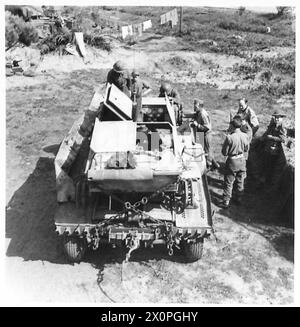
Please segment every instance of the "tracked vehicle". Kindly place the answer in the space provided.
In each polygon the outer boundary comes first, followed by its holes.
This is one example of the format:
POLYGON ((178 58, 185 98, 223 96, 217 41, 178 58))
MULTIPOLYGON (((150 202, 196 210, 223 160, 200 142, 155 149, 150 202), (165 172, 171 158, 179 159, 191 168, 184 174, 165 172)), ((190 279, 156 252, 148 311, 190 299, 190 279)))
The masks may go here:
POLYGON ((169 255, 173 255, 173 251, 175 247, 184 252, 188 261, 195 261, 201 258, 204 239, 212 234, 212 218, 211 205, 206 175, 206 158, 201 144, 193 143, 193 134, 179 135, 176 124, 175 111, 168 97, 162 98, 143 97, 142 102, 142 122, 132 122, 132 101, 112 84, 107 86, 104 96, 99 90, 95 93, 90 105, 83 115, 74 123, 70 131, 61 144, 55 160, 58 209, 55 216, 56 231, 62 239, 65 252, 71 261, 81 261, 87 249, 97 250, 104 243, 109 243, 114 247, 123 246, 129 249, 126 258, 128 260, 132 252, 141 246, 152 247, 157 244, 165 244, 169 255))

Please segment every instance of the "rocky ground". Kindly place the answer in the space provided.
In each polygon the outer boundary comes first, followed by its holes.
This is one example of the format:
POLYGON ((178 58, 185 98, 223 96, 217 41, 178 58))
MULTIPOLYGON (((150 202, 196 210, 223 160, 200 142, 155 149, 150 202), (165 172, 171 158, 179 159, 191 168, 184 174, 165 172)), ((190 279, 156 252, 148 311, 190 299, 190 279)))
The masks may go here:
MULTIPOLYGON (((8 298, 11 302, 108 303, 180 303, 213 304, 291 304, 293 300, 294 260, 294 234, 293 225, 283 213, 279 213, 276 200, 265 196, 264 189, 257 193, 249 183, 242 205, 238 207, 234 205, 228 210, 219 209, 216 205, 222 193, 222 172, 211 172, 208 177, 215 214, 214 218, 217 240, 212 239, 205 242, 203 260, 187 265, 179 254, 170 258, 163 247, 151 250, 139 249, 128 264, 122 265, 125 253, 106 247, 92 253, 80 264, 69 264, 63 255, 55 232, 53 219, 56 208, 55 176, 53 161, 61 141, 77 118, 88 106, 96 87, 104 83, 107 71, 121 55, 129 64, 141 70, 141 77, 149 82, 153 89, 152 95, 157 94, 161 75, 166 75, 174 84, 182 96, 185 111, 192 110, 192 98, 202 98, 211 115, 214 132, 214 150, 217 160, 223 161, 220 150, 228 123, 230 110, 237 110, 238 97, 245 96, 258 115, 261 125, 259 133, 264 131, 269 121, 271 113, 277 108, 284 108, 290 128, 294 128, 295 105, 293 96, 276 97, 255 88, 256 81, 242 79, 234 70, 234 66, 243 64, 246 59, 203 51, 187 51, 186 44, 172 36, 144 35, 144 40, 131 47, 116 45, 112 53, 88 49, 88 59, 84 62, 80 57, 49 55, 40 63, 35 77, 13 76, 6 79, 6 237, 7 249, 5 263, 8 298)), ((16 49, 29 60, 38 60, 39 55, 34 49, 16 49)), ((280 51, 288 52, 294 49, 281 47, 280 51)))

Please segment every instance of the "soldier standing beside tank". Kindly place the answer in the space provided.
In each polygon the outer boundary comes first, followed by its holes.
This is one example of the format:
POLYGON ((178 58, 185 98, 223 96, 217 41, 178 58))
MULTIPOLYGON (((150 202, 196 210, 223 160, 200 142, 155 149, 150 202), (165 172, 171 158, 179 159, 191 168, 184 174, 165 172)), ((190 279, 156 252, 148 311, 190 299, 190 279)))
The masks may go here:
POLYGON ((138 121, 138 122, 142 121, 142 111, 141 113, 142 105, 142 95, 146 95, 146 94, 150 92, 151 90, 150 86, 145 82, 139 79, 139 73, 135 68, 132 73, 131 88, 131 99, 133 102, 133 110, 132 117, 133 121, 138 121), (147 91, 143 94, 143 89, 147 89, 147 91))
POLYGON ((236 196, 236 202, 240 203, 244 190, 244 182, 246 175, 246 162, 245 155, 247 155, 249 147, 249 141, 247 135, 241 131, 242 121, 241 117, 237 115, 233 118, 231 123, 233 128, 232 133, 227 135, 222 147, 222 154, 227 158, 225 166, 224 183, 223 197, 223 201, 220 205, 224 208, 228 208, 231 199, 234 182, 236 182, 237 191, 236 196))
POLYGON ((211 121, 208 113, 204 108, 204 102, 201 100, 195 99, 194 102, 194 106, 195 116, 193 120, 190 125, 193 130, 194 130, 195 134, 195 139, 197 142, 197 132, 204 133, 204 150, 207 155, 207 165, 208 169, 214 168, 218 168, 220 167, 218 163, 214 160, 212 149, 212 144, 211 146, 212 141, 211 136, 212 138, 211 131, 212 133, 211 121))
POLYGON ((266 131, 262 137, 264 153, 263 158, 263 169, 266 177, 265 182, 269 186, 268 191, 270 192, 275 190, 278 185, 284 168, 286 164, 286 159, 283 151, 282 144, 285 143, 286 135, 286 130, 283 126, 282 119, 286 116, 278 111, 275 111, 272 116, 270 123, 266 131))
POLYGON ((128 70, 125 63, 122 60, 118 61, 114 64, 112 69, 108 72, 107 79, 107 83, 113 84, 117 87, 129 97, 130 97, 131 83, 131 81, 128 70))
POLYGON ((175 114, 177 126, 182 124, 182 120, 183 112, 181 100, 179 93, 175 88, 172 88, 172 87, 169 83, 164 80, 162 80, 159 92, 159 97, 165 97, 166 94, 171 101, 175 104, 175 114))
POLYGON ((248 99, 243 98, 239 100, 239 108, 237 114, 242 118, 243 124, 241 128, 242 131, 247 133, 249 136, 249 131, 248 133, 247 129, 249 125, 252 131, 252 134, 249 141, 251 144, 252 137, 254 137, 259 127, 259 122, 257 117, 253 109, 249 107, 248 103, 248 99))

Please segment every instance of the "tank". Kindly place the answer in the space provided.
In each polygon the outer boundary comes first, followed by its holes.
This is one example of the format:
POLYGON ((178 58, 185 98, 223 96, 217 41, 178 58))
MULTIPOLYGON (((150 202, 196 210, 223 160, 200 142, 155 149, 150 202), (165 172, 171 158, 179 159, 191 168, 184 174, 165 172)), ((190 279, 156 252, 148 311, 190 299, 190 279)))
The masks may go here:
POLYGON ((56 230, 62 241, 64 250, 69 260, 76 262, 81 261, 87 250, 95 250, 107 243, 114 247, 128 247, 126 258, 127 262, 132 252, 141 246, 151 248, 157 244, 164 244, 169 255, 173 255, 175 247, 184 253, 187 261, 196 261, 202 257, 204 240, 213 233, 211 204, 206 175, 206 160, 202 145, 194 142, 194 136, 189 133, 182 135, 177 132, 175 110, 167 97, 142 97, 141 121, 135 123, 132 119, 132 101, 113 84, 108 84, 105 92, 96 91, 89 107, 81 117, 75 121, 68 134, 62 142, 55 159, 56 180, 58 208, 55 217, 56 230))

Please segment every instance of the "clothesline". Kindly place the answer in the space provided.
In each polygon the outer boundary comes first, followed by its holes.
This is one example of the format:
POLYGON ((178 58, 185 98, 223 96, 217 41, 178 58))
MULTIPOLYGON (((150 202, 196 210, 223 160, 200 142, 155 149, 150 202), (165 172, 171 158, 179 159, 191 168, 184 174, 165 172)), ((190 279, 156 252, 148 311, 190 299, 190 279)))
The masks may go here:
POLYGON ((152 27, 152 21, 150 20, 148 20, 141 23, 131 25, 123 26, 122 25, 121 30, 122 38, 125 39, 128 35, 130 36, 135 35, 142 36, 142 33, 146 30, 152 27))
POLYGON ((169 22, 171 22, 172 29, 176 24, 177 26, 178 20, 177 8, 174 9, 160 16, 161 20, 161 25, 163 25, 169 22))
MULTIPOLYGON (((147 20, 142 23, 135 24, 123 26, 121 28, 121 33, 123 41, 127 36, 129 36, 136 35, 141 36, 144 31, 152 27, 152 22, 151 20, 147 20)), ((177 8, 174 9, 160 16, 161 25, 171 22, 172 29, 178 22, 178 17, 177 8)))

